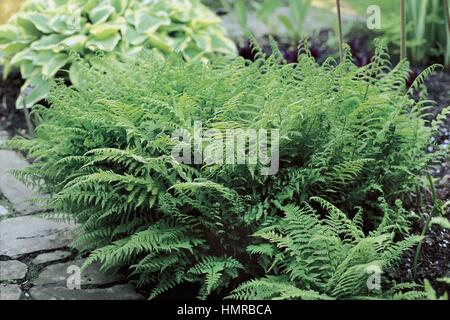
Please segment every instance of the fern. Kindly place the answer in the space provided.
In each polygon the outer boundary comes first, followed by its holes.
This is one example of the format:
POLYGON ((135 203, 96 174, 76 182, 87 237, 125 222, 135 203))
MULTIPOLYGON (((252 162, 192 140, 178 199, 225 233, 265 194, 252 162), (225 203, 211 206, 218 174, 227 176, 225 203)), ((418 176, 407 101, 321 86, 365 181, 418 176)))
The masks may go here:
POLYGON ((384 44, 379 44, 373 62, 362 69, 353 65, 348 49, 344 61, 336 67, 331 58, 322 66, 317 64, 304 44, 299 45, 299 63, 285 64, 272 41, 274 54, 267 57, 253 39, 257 58, 255 62, 223 57, 213 58, 209 63, 187 62, 175 53, 163 61, 151 50, 144 49, 136 60, 125 56, 117 60, 99 54, 91 65, 82 62, 86 77, 79 89, 55 82, 49 95, 50 109, 39 105, 33 110, 40 122, 33 140, 17 138, 8 143, 9 147, 25 151, 34 164, 14 174, 50 194, 49 207, 80 223, 74 247, 90 255, 88 262, 99 261, 105 269, 128 269, 132 280, 146 288, 152 298, 184 282, 201 283, 199 297, 204 298, 229 286, 233 278, 270 270, 276 273, 285 272, 293 283, 301 283, 300 291, 286 287, 284 274, 279 293, 264 294, 260 297, 344 298, 357 294, 367 294, 361 288, 361 272, 365 265, 382 256, 383 248, 387 250, 380 263, 393 264, 408 242, 393 244, 390 234, 407 235, 409 231, 409 214, 398 206, 422 180, 421 175, 430 165, 448 155, 443 151, 430 154, 425 151, 443 118, 439 116, 431 125, 423 118, 427 101, 416 101, 405 95, 407 66, 405 62, 391 69, 384 44), (205 130, 212 129, 225 133, 227 129, 279 129, 280 168, 276 176, 257 175, 260 165, 243 165, 184 164, 176 162, 171 153, 175 143, 171 134, 176 130, 194 133, 194 121, 201 121, 205 130), (379 228, 367 237, 362 231, 362 224, 379 228), (312 198, 311 204, 296 208, 292 203, 303 203, 312 198), (253 262, 254 256, 261 256, 256 266, 253 262), (286 218, 279 219, 284 207, 286 218))
MULTIPOLYGON (((328 213, 326 218, 321 219, 315 210, 306 203, 303 207, 287 206, 284 210, 285 216, 274 225, 258 231, 255 235, 267 241, 264 245, 272 244, 272 249, 255 250, 266 256, 269 251, 271 256, 276 256, 276 251, 283 255, 283 260, 273 261, 278 267, 267 276, 261 279, 252 280, 241 285, 233 291, 229 297, 235 299, 280 299, 287 300, 298 299, 302 300, 319 299, 361 299, 392 298, 401 299, 424 298, 423 292, 419 291, 407 284, 393 286, 384 293, 377 291, 370 291, 367 284, 370 273, 370 266, 385 270, 393 266, 406 250, 418 244, 422 238, 418 236, 409 237, 399 242, 394 242, 391 234, 387 233, 365 236, 360 227, 346 216, 343 212, 320 198, 313 198, 313 202, 318 202, 328 213), (414 289, 407 293, 399 293, 406 289, 414 289)), ((255 252, 254 246, 250 251, 255 252)))

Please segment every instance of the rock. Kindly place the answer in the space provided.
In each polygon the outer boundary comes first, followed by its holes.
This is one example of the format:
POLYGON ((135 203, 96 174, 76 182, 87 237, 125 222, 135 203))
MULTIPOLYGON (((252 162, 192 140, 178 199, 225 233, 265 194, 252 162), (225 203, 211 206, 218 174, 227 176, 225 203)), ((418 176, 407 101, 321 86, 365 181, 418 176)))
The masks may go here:
POLYGON ((0 131, 0 148, 1 146, 1 145, 9 139, 9 135, 8 132, 4 131, 0 131))
POLYGON ((16 260, 11 260, 13 261, 0 261, 0 281, 14 280, 18 280, 22 279, 26 276, 27 270, 27 266, 24 264, 16 260))
POLYGON ((52 288, 42 287, 33 287, 30 291, 32 299, 37 300, 141 300, 145 298, 141 294, 137 293, 131 285, 125 284, 127 285, 117 285, 109 288, 93 289, 72 290, 64 287, 56 287, 52 288))
POLYGON ((26 186, 14 177, 9 171, 15 169, 22 169, 29 166, 28 162, 17 154, 16 152, 7 150, 0 150, 0 191, 11 203, 13 207, 17 212, 18 214, 27 215, 42 211, 44 207, 42 204, 34 202, 30 202, 31 199, 41 199, 44 197, 37 193, 37 192, 26 186))
POLYGON ((73 239, 72 230, 77 226, 73 224, 60 223, 36 217, 28 216, 12 218, 0 221, 0 255, 5 255, 14 258, 27 254, 39 251, 48 250, 60 249, 68 246, 73 239))
POLYGON ((4 216, 8 215, 8 210, 4 207, 0 205, 0 216, 4 216))
POLYGON ((20 300, 21 292, 20 286, 16 285, 8 284, 0 284, 0 300, 20 300))
POLYGON ((33 265, 34 264, 42 264, 56 261, 64 259, 70 256, 72 253, 68 251, 64 251, 58 250, 57 251, 41 254, 32 260, 33 265))
MULTIPOLYGON (((77 269, 82 266, 86 259, 72 261, 48 266, 42 270, 37 279, 33 281, 33 284, 37 286, 43 286, 66 287, 68 282, 72 284, 75 279, 77 269)), ((81 273, 80 284, 82 287, 88 285, 105 285, 125 281, 126 279, 124 276, 110 272, 101 272, 100 267, 98 263, 94 263, 81 273)))

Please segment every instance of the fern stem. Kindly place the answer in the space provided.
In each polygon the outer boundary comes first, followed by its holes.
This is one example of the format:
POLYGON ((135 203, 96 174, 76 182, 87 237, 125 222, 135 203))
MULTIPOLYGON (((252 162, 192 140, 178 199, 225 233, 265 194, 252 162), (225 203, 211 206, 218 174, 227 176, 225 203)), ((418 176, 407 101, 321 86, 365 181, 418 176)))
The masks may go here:
MULTIPOLYGON (((413 278, 415 281, 417 274, 417 270, 418 262, 421 254, 423 243, 423 239, 418 245, 416 249, 416 250, 413 262, 413 278)), ((422 230, 421 234, 422 238, 427 232, 428 231, 431 220, 432 215, 430 214, 426 221, 422 230)))
POLYGON ((340 62, 342 63, 344 59, 343 46, 344 41, 343 36, 343 26, 341 10, 340 0, 336 0, 337 11, 338 19, 338 24, 339 40, 339 44, 340 62))
POLYGON ((448 30, 449 35, 450 37, 450 19, 449 4, 448 0, 443 0, 444 10, 445 17, 448 30))
MULTIPOLYGON (((432 199, 433 207, 430 213, 427 218, 421 233, 421 236, 424 237, 428 231, 430 227, 431 220, 435 211, 437 207, 437 199, 436 190, 434 186, 432 178, 430 174, 428 174, 427 177, 429 181, 432 194, 432 199)), ((419 259, 421 254, 423 243, 423 239, 418 245, 415 254, 413 264, 413 279, 416 279, 417 268, 419 259)), ((419 206, 419 210, 421 209, 419 206)))
POLYGON ((402 60, 406 59, 407 54, 406 49, 406 7, 405 0, 400 0, 400 8, 401 20, 401 24, 400 51, 400 59, 402 60))

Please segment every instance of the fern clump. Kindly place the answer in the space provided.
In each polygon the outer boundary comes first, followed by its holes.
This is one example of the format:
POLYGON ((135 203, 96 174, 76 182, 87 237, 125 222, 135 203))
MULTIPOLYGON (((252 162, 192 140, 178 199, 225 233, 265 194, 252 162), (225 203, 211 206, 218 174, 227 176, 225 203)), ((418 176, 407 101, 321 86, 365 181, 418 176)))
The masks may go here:
MULTIPOLYGON (((223 57, 214 58, 208 64, 184 61, 182 57, 173 55, 163 60, 150 50, 144 50, 138 59, 123 58, 118 61, 99 56, 94 63, 78 62, 83 81, 76 88, 55 84, 49 97, 51 108, 37 107, 33 111, 40 122, 33 140, 15 139, 8 146, 26 151, 34 161, 32 166, 16 173, 24 180, 51 194, 50 206, 57 212, 66 214, 81 224, 74 247, 91 254, 87 262, 100 261, 105 269, 129 268, 136 283, 152 286, 151 298, 184 282, 202 283, 198 297, 204 298, 229 286, 230 281, 243 273, 254 274, 261 271, 247 251, 249 245, 255 252, 269 250, 268 244, 261 245, 251 235, 261 226, 276 222, 285 207, 293 203, 301 204, 313 197, 319 197, 338 207, 349 216, 356 216, 364 206, 366 214, 360 222, 368 228, 381 224, 395 225, 400 236, 408 234, 408 215, 401 207, 411 189, 421 182, 420 176, 429 165, 443 156, 443 152, 431 154, 424 152, 444 116, 428 124, 424 117, 431 101, 414 101, 412 94, 421 84, 422 76, 408 93, 405 82, 409 71, 406 61, 391 69, 384 48, 380 46, 372 64, 359 69, 352 63, 350 55, 337 67, 331 58, 320 66, 301 45, 299 63, 286 64, 274 44, 273 56, 267 57, 255 46, 259 58, 254 62, 223 57), (260 175, 260 164, 184 164, 176 161, 171 153, 175 144, 172 134, 179 129, 193 135, 196 121, 201 121, 204 128, 223 132, 229 129, 279 129, 279 171, 274 175, 260 175), (386 212, 396 212, 383 220, 386 212)), ((332 293, 324 287, 334 273, 338 284, 338 273, 334 270, 358 243, 370 250, 369 257, 395 246, 387 234, 365 237, 361 228, 333 230, 331 225, 329 232, 335 232, 333 256, 323 262, 323 274, 310 275, 308 288, 332 297, 348 297, 348 291, 332 293)), ((316 226, 309 231, 320 233, 325 227, 318 221, 312 220, 316 226)), ((287 271, 296 272, 286 259, 287 271)))
POLYGON ((418 286, 411 284, 391 285, 388 292, 382 293, 381 279, 385 279, 381 272, 390 268, 398 262, 406 250, 420 242, 421 236, 410 236, 399 242, 393 242, 393 226, 389 221, 389 215, 385 215, 384 219, 378 228, 366 236, 361 227, 362 218, 360 214, 350 219, 340 210, 321 198, 311 199, 327 212, 326 218, 321 219, 317 211, 309 203, 301 207, 290 205, 284 208, 285 217, 267 221, 264 227, 256 232, 253 236, 266 240, 260 244, 255 244, 248 247, 249 253, 261 255, 261 261, 268 276, 244 283, 234 290, 230 297, 237 299, 296 299, 307 300, 350 299, 373 299, 377 298, 408 299, 425 298, 425 293, 408 289, 413 289, 418 286), (373 275, 380 277, 379 282, 371 283, 369 277, 373 275))

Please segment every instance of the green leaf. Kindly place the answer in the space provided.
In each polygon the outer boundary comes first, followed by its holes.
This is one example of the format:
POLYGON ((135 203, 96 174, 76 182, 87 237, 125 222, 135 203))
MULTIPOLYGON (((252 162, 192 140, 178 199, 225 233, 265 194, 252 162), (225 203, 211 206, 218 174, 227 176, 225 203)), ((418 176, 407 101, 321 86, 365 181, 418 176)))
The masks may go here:
POLYGON ((276 9, 282 5, 282 0, 265 0, 263 4, 257 14, 259 20, 265 21, 274 13, 276 9))
POLYGON ((22 61, 20 64, 20 71, 23 79, 26 79, 30 77, 34 71, 35 71, 36 67, 31 61, 22 61))
POLYGON ((432 225, 435 224, 440 226, 445 229, 450 229, 450 222, 447 218, 441 217, 433 217, 431 220, 430 224, 432 225))
POLYGON ((211 52, 212 48, 212 40, 209 34, 194 34, 193 37, 198 47, 203 51, 207 52, 211 52))
POLYGON ((3 59, 3 80, 6 80, 11 71, 12 67, 10 61, 10 59, 3 59))
POLYGON ((42 33, 35 26, 33 22, 29 16, 27 14, 23 13, 19 13, 16 17, 17 21, 16 19, 18 25, 24 33, 33 37, 39 37, 42 33))
POLYGON ((52 29, 50 26, 50 20, 49 16, 40 13, 34 12, 29 14, 29 17, 31 21, 34 25, 40 32, 48 34, 48 33, 52 33, 52 29))
POLYGON ((42 69, 42 73, 44 76, 49 78, 54 76, 64 65, 66 65, 69 60, 68 56, 66 54, 60 53, 58 54, 54 54, 51 58, 47 63, 43 65, 42 69))
POLYGON ((49 24, 53 31, 59 34, 64 35, 71 35, 81 30, 81 22, 82 20, 79 14, 75 13, 71 15, 57 15, 51 19, 49 24))
POLYGON ((35 104, 40 101, 47 97, 50 86, 48 81, 44 80, 39 70, 35 70, 34 75, 29 78, 21 88, 21 93, 18 98, 16 102, 16 109, 31 108, 35 104), (27 92, 25 97, 24 92, 27 92))
POLYGON ((40 51, 45 50, 51 50, 57 48, 61 41, 65 39, 65 35, 51 34, 53 35, 43 36, 41 39, 34 42, 30 46, 32 50, 36 50, 40 51))
POLYGON ((426 293, 429 300, 438 300, 437 297, 436 292, 433 288, 430 283, 426 278, 424 281, 424 288, 426 293))
POLYGON ((86 45, 90 50, 94 51, 98 49, 103 51, 112 52, 115 48, 119 42, 121 38, 119 34, 116 34, 108 38, 102 40, 93 38, 94 37, 89 37, 88 41, 87 41, 86 45))
POLYGON ((306 17, 310 9, 312 0, 289 0, 289 7, 292 15, 297 25, 300 26, 303 24, 306 17))
POLYGON ((95 24, 106 22, 110 16, 110 15, 116 11, 114 6, 105 1, 99 5, 92 9, 89 13, 89 17, 92 23, 95 24))
POLYGON ((144 35, 137 32, 133 26, 129 25, 127 25, 123 32, 123 36, 124 40, 125 40, 132 45, 140 45, 144 43, 147 39, 147 35, 144 35))
POLYGON ((171 22, 170 18, 169 18, 167 13, 162 11, 155 14, 157 15, 152 15, 150 12, 141 10, 141 11, 135 13, 135 26, 138 33, 153 33, 157 31, 161 26, 169 26, 171 22))
POLYGON ((123 14, 125 10, 128 6, 130 1, 128 0, 111 0, 111 3, 115 10, 118 14, 123 14))
POLYGON ((41 51, 35 52, 35 57, 33 61, 34 64, 40 66, 42 66, 48 63, 50 60, 55 54, 53 51, 49 50, 43 50, 45 51, 41 51))
POLYGON ((248 13, 247 11, 247 7, 244 1, 245 0, 236 0, 235 6, 236 14, 238 18, 238 20, 242 28, 247 28, 248 22, 247 17, 248 13))
POLYGON ((236 56, 237 54, 236 44, 222 33, 217 31, 211 33, 212 48, 212 52, 216 52, 221 53, 232 56, 236 56))
POLYGON ((15 54, 11 60, 11 65, 16 66, 17 66, 25 60, 32 61, 35 59, 35 55, 31 49, 27 48, 19 52, 16 55, 15 54))
POLYGON ((148 37, 148 43, 152 45, 154 47, 164 52, 172 52, 174 49, 174 43, 173 39, 167 36, 165 36, 161 34, 149 34, 148 37))
POLYGON ((94 26, 90 29, 90 34, 92 34, 93 35, 95 39, 102 40, 110 38, 116 34, 117 34, 120 28, 118 25, 111 24, 107 23, 102 23, 104 24, 98 24, 94 26))
POLYGON ((8 44, 8 43, 20 38, 21 36, 20 31, 16 26, 12 25, 2 25, 4 26, 0 26, 0 45, 3 44, 8 44))
POLYGON ((3 45, 0 45, 0 52, 5 56, 10 56, 14 55, 19 52, 28 47, 28 42, 20 41, 13 41, 3 45))
POLYGON ((77 52, 81 53, 84 51, 86 42, 87 42, 88 37, 85 35, 75 35, 67 38, 62 41, 61 41, 59 45, 61 46, 60 50, 55 50, 54 48, 54 51, 58 51, 58 52, 63 50, 62 46, 66 46, 77 52))
POLYGON ((281 15, 278 17, 280 21, 286 29, 287 30, 290 32, 292 32, 294 29, 294 27, 289 17, 285 15, 281 15))
POLYGON ((69 77, 71 82, 75 87, 80 88, 81 88, 85 75, 81 66, 79 63, 76 62, 72 64, 69 70, 69 77))

